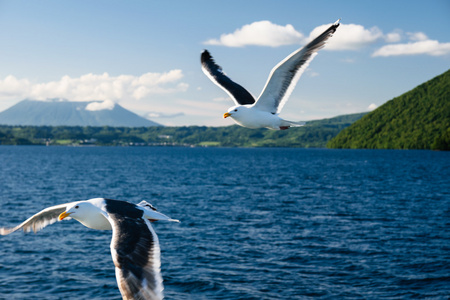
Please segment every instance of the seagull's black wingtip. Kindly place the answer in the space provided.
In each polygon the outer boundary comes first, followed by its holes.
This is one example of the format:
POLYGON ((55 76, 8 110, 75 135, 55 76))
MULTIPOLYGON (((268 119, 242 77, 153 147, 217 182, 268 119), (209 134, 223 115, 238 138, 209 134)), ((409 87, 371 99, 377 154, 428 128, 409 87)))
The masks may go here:
POLYGON ((340 18, 334 23, 333 23, 331 27, 335 28, 334 29, 338 28, 340 24, 341 18, 340 18))
POLYGON ((201 62, 207 61, 208 60, 212 60, 212 56, 210 54, 208 50, 204 49, 201 54, 201 62))

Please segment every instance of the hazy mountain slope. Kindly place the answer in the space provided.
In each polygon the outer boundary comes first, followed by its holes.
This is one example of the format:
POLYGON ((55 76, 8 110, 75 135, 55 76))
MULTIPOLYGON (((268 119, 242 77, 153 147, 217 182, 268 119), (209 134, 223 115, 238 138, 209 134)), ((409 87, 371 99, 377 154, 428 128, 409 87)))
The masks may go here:
POLYGON ((161 126, 160 124, 153 122, 125 109, 118 104, 114 104, 107 109, 91 110, 86 109, 91 102, 75 102, 55 100, 49 101, 24 100, 0 113, 0 124, 7 125, 55 126, 110 126, 117 127, 121 126, 128 127, 155 126, 161 126))

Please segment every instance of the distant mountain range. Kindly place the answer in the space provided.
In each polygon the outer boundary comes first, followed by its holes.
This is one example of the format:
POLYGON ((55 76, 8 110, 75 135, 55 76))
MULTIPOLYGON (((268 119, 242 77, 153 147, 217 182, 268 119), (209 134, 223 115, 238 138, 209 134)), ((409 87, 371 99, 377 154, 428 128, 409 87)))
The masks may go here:
POLYGON ((55 99, 44 101, 39 101, 26 99, 0 113, 0 125, 7 125, 49 126, 100 126, 123 127, 137 127, 162 126, 162 125, 139 116, 136 114, 111 101, 72 102, 67 100, 55 99))
POLYGON ((450 69, 444 73, 389 101, 343 130, 326 145, 331 148, 401 149, 421 149, 450 150, 450 69))

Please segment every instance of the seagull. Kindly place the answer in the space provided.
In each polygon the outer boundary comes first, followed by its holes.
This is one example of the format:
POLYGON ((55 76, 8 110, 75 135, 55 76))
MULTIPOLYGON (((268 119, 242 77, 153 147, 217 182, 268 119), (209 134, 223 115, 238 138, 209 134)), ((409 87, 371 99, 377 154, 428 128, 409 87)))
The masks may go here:
POLYGON ((202 69, 206 76, 225 91, 231 97, 235 104, 222 116, 225 118, 230 117, 238 124, 244 127, 253 128, 267 128, 277 130, 284 130, 294 126, 301 126, 305 123, 288 121, 281 118, 278 115, 289 97, 301 75, 320 49, 324 47, 325 43, 333 34, 339 26, 340 18, 320 35, 305 46, 297 50, 292 53, 273 68, 262 92, 257 100, 243 87, 230 79, 222 70, 220 66, 216 64, 208 50, 204 50, 201 55, 201 61, 202 69))
POLYGON ((89 228, 100 230, 112 230, 112 238, 110 246, 116 274, 117 283, 123 299, 158 300, 163 299, 163 290, 162 277, 160 271, 160 250, 158 238, 150 223, 157 220, 178 221, 156 211, 154 207, 144 200, 137 205, 124 201, 101 198, 95 198, 89 200, 72 202, 49 207, 32 216, 21 224, 13 228, 0 228, 0 235, 7 235, 21 228, 26 232, 32 231, 36 232, 55 222, 72 218, 89 228))

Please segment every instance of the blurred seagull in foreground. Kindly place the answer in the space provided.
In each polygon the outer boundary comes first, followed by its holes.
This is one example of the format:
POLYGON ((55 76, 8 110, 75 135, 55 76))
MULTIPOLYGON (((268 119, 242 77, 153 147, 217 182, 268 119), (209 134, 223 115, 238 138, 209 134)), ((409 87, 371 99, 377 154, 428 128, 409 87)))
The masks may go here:
POLYGON ((22 228, 25 232, 32 231, 36 232, 57 221, 73 218, 89 228, 101 230, 112 230, 112 238, 110 246, 112 258, 114 263, 117 282, 123 299, 130 300, 134 299, 145 300, 158 300, 163 299, 163 290, 162 277, 160 271, 160 250, 158 238, 150 222, 161 220, 180 222, 160 213, 150 204, 144 201, 136 205, 125 201, 107 199, 103 198, 95 198, 90 200, 67 203, 49 207, 34 215, 19 225, 13 228, 0 228, 0 235, 6 235, 22 228))
POLYGON ((277 130, 284 130, 294 126, 301 126, 305 124, 285 120, 279 117, 278 115, 294 88, 301 75, 320 49, 324 46, 326 41, 330 38, 339 26, 340 18, 320 35, 305 46, 295 51, 273 68, 266 84, 260 96, 256 101, 250 93, 244 88, 230 79, 214 61, 208 50, 204 50, 201 55, 201 63, 203 72, 216 84, 228 93, 235 103, 224 115, 224 118, 230 117, 238 124, 244 127, 253 128, 267 128, 277 130))

